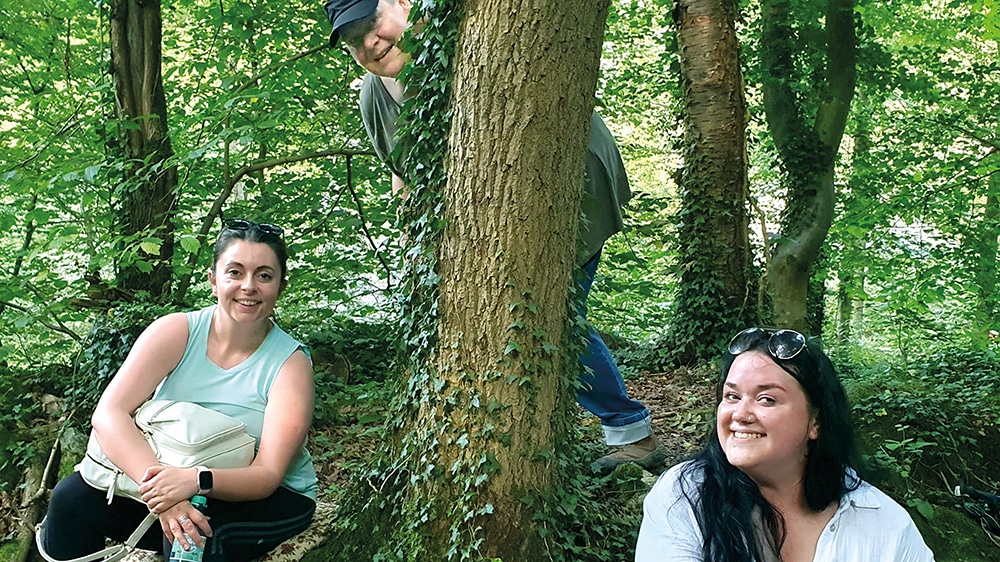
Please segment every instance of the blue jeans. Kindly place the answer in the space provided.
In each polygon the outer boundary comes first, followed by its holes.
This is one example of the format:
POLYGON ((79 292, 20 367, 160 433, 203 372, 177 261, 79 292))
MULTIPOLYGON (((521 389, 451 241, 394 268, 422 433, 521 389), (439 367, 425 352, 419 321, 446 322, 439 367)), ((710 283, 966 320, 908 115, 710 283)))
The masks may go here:
MULTIPOLYGON (((652 435, 650 411, 640 402, 629 397, 620 372, 606 345, 594 327, 590 325, 588 336, 588 350, 579 358, 583 368, 580 378, 581 385, 576 398, 580 405, 597 416, 601 421, 607 444, 612 446, 631 444, 652 435)), ((586 318, 586 301, 594 281, 600 256, 600 251, 581 267, 586 275, 582 282, 580 298, 577 304, 579 314, 586 318)))

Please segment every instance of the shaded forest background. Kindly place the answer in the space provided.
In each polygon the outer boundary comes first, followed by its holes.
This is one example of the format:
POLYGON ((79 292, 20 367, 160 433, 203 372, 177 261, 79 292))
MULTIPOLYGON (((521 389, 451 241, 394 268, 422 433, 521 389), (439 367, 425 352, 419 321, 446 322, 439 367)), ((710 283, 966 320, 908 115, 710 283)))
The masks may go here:
MULTIPOLYGON (((291 255, 289 288, 279 304, 278 322, 315 348, 318 395, 313 451, 326 470, 324 497, 339 504, 349 494, 348 473, 363 468, 373 439, 382 439, 400 342, 407 320, 400 311, 405 243, 387 173, 371 151, 356 107, 361 69, 327 41, 328 27, 319 2, 163 3, 151 11, 126 13, 127 2, 83 1, 24 3, 0 0, 0 540, 0 560, 21 556, 22 522, 35 519, 45 500, 37 484, 71 468, 95 400, 141 328, 166 311, 199 307, 211 302, 205 275, 221 216, 273 222, 284 227, 291 255), (153 17, 162 19, 162 37, 126 32, 153 17), (152 62, 162 65, 160 91, 147 81, 152 62), (46 469, 54 441, 62 439, 61 461, 46 469)), ((997 549, 949 492, 958 482, 997 491, 999 436, 997 251, 1000 232, 1000 18, 996 0, 857 0, 850 6, 856 42, 854 93, 832 164, 832 221, 809 271, 808 298, 799 328, 822 339, 849 387, 873 479, 909 508, 940 560, 996 559, 997 549)), ((658 434, 675 437, 677 459, 694 446, 712 412, 703 392, 720 346, 741 324, 775 320, 768 280, 774 258, 797 241, 787 235, 800 220, 787 173, 798 165, 784 154, 764 97, 774 78, 765 12, 780 8, 788 14, 790 72, 780 84, 799 100, 795 116, 812 123, 825 99, 831 66, 825 1, 743 1, 734 12, 745 112, 747 279, 739 306, 705 315, 693 300, 710 300, 717 287, 696 271, 699 239, 684 172, 693 166, 686 62, 674 5, 664 0, 615 0, 609 10, 596 93, 597 108, 618 138, 635 195, 628 207, 626 230, 607 244, 587 316, 609 339, 634 391, 669 412, 658 412, 658 434)), ((603 507, 600 515, 566 507, 567 529, 551 537, 554 551, 571 560, 630 560, 646 480, 628 470, 604 479, 578 477, 564 501, 603 507)), ((575 436, 589 453, 598 454, 597 429, 582 419, 575 436)))

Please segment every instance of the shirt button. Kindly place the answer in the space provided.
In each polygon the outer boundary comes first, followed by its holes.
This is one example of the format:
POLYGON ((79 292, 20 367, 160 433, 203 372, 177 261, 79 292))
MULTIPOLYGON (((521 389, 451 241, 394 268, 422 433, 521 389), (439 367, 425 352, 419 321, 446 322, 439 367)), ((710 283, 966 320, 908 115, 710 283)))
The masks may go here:
POLYGON ((831 524, 829 529, 831 532, 835 532, 836 530, 836 524, 831 524))

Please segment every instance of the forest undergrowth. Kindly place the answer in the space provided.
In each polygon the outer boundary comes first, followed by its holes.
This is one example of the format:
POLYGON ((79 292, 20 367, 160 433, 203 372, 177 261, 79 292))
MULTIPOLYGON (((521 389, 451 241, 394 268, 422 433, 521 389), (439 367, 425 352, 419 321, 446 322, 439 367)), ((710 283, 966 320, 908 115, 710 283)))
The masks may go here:
MULTIPOLYGON (((905 367, 889 366, 867 358, 834 356, 853 403, 864 475, 907 508, 940 562, 1000 560, 1000 538, 992 537, 963 511, 963 499, 951 494, 958 483, 989 491, 1000 491, 996 476, 1000 471, 1000 406, 996 397, 998 364, 992 354, 947 352, 911 358, 905 367)), ((336 352, 317 354, 317 413, 310 439, 324 500, 337 505, 356 480, 357 472, 385 448, 382 427, 392 385, 355 368, 354 373, 336 352)), ((668 455, 664 468, 693 454, 712 421, 715 371, 712 365, 647 373, 633 368, 626 381, 630 394, 650 408, 655 432, 668 455)), ((625 470, 602 479, 595 476, 590 492, 607 505, 608 528, 620 533, 611 549, 593 560, 632 560, 631 549, 641 516, 641 500, 656 475, 625 470)), ((20 400, 12 400, 12 378, 6 378, 3 446, 20 454, 33 447, 35 456, 47 456, 51 435, 40 429, 59 412, 59 397, 22 392, 20 400), (34 426, 37 442, 18 444, 9 440, 19 426, 34 426), (29 416, 35 421, 10 424, 17 415, 29 416)), ((7 466, 3 477, 22 480, 8 483, 0 495, 0 560, 12 560, 22 510, 23 475, 7 466)), ((77 413, 61 433, 68 446, 62 459, 59 474, 70 472, 80 454, 71 444, 85 438, 84 417, 77 413)), ((580 411, 578 435, 594 458, 606 452, 597 418, 580 411)))

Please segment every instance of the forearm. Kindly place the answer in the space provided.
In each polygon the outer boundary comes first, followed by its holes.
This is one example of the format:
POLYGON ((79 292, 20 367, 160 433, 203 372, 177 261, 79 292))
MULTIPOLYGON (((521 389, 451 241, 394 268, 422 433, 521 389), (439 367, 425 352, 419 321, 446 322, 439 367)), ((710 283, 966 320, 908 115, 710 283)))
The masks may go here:
MULTIPOLYGON (((207 497, 233 502, 258 500, 266 498, 273 494, 283 480, 284 473, 279 474, 275 471, 263 466, 250 465, 251 467, 226 469, 212 469, 214 482, 213 487, 207 497)), ((197 486, 194 472, 192 472, 191 481, 197 486)))

